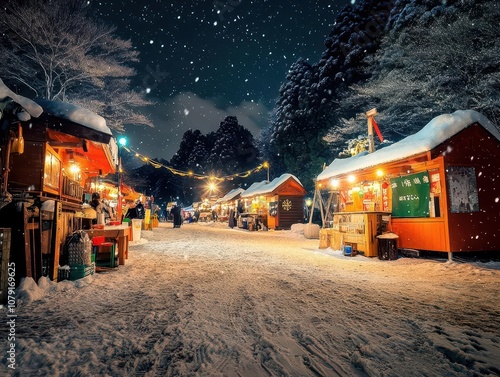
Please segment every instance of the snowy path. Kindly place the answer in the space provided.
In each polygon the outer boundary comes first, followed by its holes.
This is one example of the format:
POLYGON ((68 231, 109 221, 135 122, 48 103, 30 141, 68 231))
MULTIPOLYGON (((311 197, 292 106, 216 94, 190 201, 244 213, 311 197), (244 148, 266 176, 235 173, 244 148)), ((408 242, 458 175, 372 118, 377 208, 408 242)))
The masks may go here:
MULTIPOLYGON (((212 225, 190 224, 178 229, 163 226, 142 234, 149 242, 131 247, 127 264, 112 272, 99 274, 76 282, 42 283, 40 289, 28 288, 24 295, 39 299, 27 300, 18 307, 19 318, 16 329, 18 367, 13 375, 24 376, 412 376, 500 376, 500 315, 499 292, 500 272, 498 264, 479 265, 408 259, 381 261, 360 256, 348 258, 333 250, 318 250, 318 240, 309 240, 291 231, 271 232, 249 232, 212 225)), ((4 351, 7 327, 0 328, 3 369, 7 363, 4 351)))

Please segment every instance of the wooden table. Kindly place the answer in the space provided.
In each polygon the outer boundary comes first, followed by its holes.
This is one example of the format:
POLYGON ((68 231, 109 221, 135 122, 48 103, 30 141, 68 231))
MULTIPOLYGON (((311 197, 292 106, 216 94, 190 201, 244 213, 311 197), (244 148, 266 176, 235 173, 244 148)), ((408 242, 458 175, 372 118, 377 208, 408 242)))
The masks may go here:
POLYGON ((95 229, 85 230, 91 239, 96 236, 102 236, 116 240, 118 249, 119 265, 125 265, 125 259, 128 259, 128 246, 129 238, 131 230, 128 225, 118 225, 116 226, 105 226, 104 229, 95 229))

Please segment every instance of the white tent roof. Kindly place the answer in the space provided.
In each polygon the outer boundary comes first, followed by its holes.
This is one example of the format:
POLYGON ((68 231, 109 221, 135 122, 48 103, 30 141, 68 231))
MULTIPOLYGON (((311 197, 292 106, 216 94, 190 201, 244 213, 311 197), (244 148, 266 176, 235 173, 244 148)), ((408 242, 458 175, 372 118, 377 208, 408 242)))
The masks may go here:
POLYGON ((493 123, 481 114, 472 110, 459 110, 451 114, 444 114, 436 117, 432 120, 418 132, 396 143, 376 151, 370 154, 365 152, 346 159, 335 159, 323 172, 318 175, 317 181, 329 179, 345 174, 386 163, 396 161, 429 151, 433 149, 450 138, 454 135, 476 122, 480 124, 496 138, 500 141, 500 133, 493 123))
POLYGON ((277 178, 270 182, 266 181, 257 182, 252 184, 248 189, 244 191, 241 195, 242 198, 247 197, 251 197, 255 196, 262 195, 272 192, 290 178, 294 179, 296 182, 302 186, 301 182, 294 175, 286 173, 277 178))

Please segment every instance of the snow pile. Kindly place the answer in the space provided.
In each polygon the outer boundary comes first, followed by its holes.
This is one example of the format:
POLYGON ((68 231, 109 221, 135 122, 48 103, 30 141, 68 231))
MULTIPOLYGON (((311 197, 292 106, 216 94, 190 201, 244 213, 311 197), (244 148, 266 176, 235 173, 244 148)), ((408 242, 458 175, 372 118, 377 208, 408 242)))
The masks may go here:
MULTIPOLYGON (((37 117, 41 115, 43 111, 42 107, 33 101, 25 97, 18 95, 13 92, 4 84, 3 80, 0 79, 0 102, 2 102, 9 98, 11 99, 16 103, 20 105, 32 116, 37 117)), ((1 111, 0 113, 0 120, 1 118, 1 111)))
POLYGON ((112 132, 106 124, 105 119, 99 115, 85 108, 70 103, 55 101, 51 101, 44 99, 37 99, 36 102, 43 107, 45 113, 49 114, 56 117, 68 120, 107 135, 112 136, 112 132))
POLYGON ((42 283, 42 287, 39 287, 36 283, 33 278, 23 278, 20 283, 20 284, 16 289, 16 298, 19 302, 19 303, 23 302, 27 303, 34 300, 38 300, 44 297, 45 293, 45 288, 42 283))

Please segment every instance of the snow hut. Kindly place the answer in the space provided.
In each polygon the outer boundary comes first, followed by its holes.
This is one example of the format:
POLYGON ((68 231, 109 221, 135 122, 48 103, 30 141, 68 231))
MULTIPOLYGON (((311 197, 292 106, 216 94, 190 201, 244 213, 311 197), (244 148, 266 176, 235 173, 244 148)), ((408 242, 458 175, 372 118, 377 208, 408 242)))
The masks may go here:
POLYGON ((350 158, 334 160, 317 178, 317 185, 334 193, 337 198, 334 212, 332 228, 328 230, 332 248, 337 248, 348 242, 360 242, 359 249, 369 256, 376 256, 377 235, 390 228, 398 237, 398 248, 445 252, 500 251, 500 199, 500 162, 500 133, 495 125, 477 111, 457 111, 436 117, 418 132, 394 144, 371 153, 360 154, 350 158))
POLYGON ((304 222, 304 198, 306 191, 299 180, 293 174, 284 174, 270 182, 268 181, 257 182, 253 184, 241 194, 241 198, 245 203, 244 207, 246 212, 240 215, 253 217, 257 215, 261 217, 262 222, 270 229, 290 229, 292 224, 304 222))
MULTIPOLYGON (((30 117, 13 111, 1 113, 4 126, 2 130, 2 155, 1 160, 5 173, 2 177, 2 204, 0 208, 0 227, 12 227, 12 241, 11 250, 17 250, 13 257, 16 264, 18 277, 32 277, 37 281, 40 276, 49 276, 53 281, 57 279, 60 249, 67 235, 76 230, 82 229, 82 201, 85 193, 90 191, 90 182, 93 177, 115 172, 117 159, 117 146, 104 119, 95 113, 75 105, 55 101, 37 100, 35 104, 41 111, 35 117, 30 117)), ((2 93, 3 82, 0 82, 0 102, 13 98, 11 94, 1 98, 5 93, 5 85, 2 93)))

